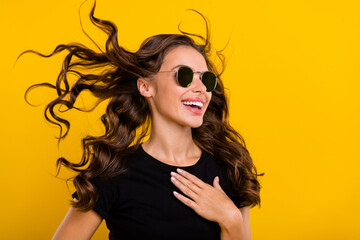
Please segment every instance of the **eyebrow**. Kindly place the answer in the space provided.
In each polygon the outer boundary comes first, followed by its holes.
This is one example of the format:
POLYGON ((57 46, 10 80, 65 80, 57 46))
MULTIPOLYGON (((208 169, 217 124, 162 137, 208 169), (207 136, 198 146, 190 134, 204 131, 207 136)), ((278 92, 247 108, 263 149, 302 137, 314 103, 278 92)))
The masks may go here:
POLYGON ((182 66, 188 67, 193 71, 194 71, 190 66, 182 64, 180 64, 176 66, 171 69, 172 70, 173 70, 179 67, 184 67, 182 66))
MULTIPOLYGON (((178 65, 177 65, 170 70, 171 71, 172 71, 177 68, 179 67, 183 67, 184 66, 189 68, 195 73, 199 72, 202 73, 204 73, 199 71, 194 71, 194 70, 191 66, 184 64, 180 64, 178 65)), ((206 70, 204 72, 208 71, 210 70, 206 70)))

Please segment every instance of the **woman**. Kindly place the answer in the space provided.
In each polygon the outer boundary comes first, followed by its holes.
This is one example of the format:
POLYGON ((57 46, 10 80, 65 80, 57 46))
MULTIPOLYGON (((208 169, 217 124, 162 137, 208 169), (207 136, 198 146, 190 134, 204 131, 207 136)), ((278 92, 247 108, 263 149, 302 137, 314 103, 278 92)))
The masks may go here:
MULTIPOLYGON (((117 29, 114 24, 94 17, 95 4, 90 12, 90 18, 94 24, 108 34, 105 51, 97 52, 77 43, 58 46, 52 54, 44 55, 31 50, 25 52, 33 52, 44 57, 49 57, 64 50, 69 50, 55 86, 48 83, 37 84, 30 87, 43 86, 53 87, 57 90, 58 98, 48 104, 45 111, 46 120, 60 126, 60 136, 59 141, 67 135, 70 125, 68 121, 58 116, 54 111, 54 107, 60 103, 70 109, 85 110, 74 107, 77 96, 85 89, 90 91, 101 101, 110 100, 105 113, 101 118, 105 128, 105 134, 101 136, 88 136, 83 139, 83 157, 79 163, 72 163, 61 157, 57 162, 57 170, 63 165, 79 173, 73 180, 76 190, 70 209, 52 239, 90 239, 104 218, 110 231, 108 239, 250 239, 249 207, 260 205, 258 174, 242 138, 228 123, 228 108, 220 73, 209 59, 211 49, 209 39, 208 26, 206 20, 207 38, 181 31, 182 34, 163 34, 152 36, 144 41, 137 52, 130 52, 119 46, 117 40, 117 29), (71 88, 67 77, 71 74, 77 76, 77 80, 71 88), (205 44, 198 44, 188 35, 201 38, 205 44), (64 123, 67 129, 62 137, 62 128, 59 123, 64 123), (92 69, 98 73, 86 73, 86 68, 92 69), (150 127, 150 138, 144 142, 150 127), (48 111, 56 121, 49 119, 48 111)), ((217 53, 223 64, 223 55, 217 53)))

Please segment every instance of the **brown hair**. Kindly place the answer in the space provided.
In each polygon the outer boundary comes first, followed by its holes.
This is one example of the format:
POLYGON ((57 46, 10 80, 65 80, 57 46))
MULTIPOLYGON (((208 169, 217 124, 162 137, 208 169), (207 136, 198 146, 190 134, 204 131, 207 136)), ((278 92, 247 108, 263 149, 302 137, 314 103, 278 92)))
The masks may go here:
POLYGON ((97 195, 95 189, 89 180, 98 177, 102 178, 114 176, 128 170, 129 164, 125 157, 136 150, 148 132, 151 119, 150 108, 146 100, 139 92, 137 88, 137 78, 142 77, 149 77, 158 72, 165 56, 169 50, 177 46, 190 46, 197 50, 205 58, 208 69, 216 74, 218 78, 218 83, 212 94, 212 98, 204 115, 203 124, 198 128, 192 128, 192 135, 195 142, 200 148, 210 153, 225 164, 228 175, 236 194, 242 201, 241 206, 255 206, 260 203, 260 185, 256 177, 264 174, 258 174, 243 139, 239 133, 230 126, 228 119, 228 106, 221 77, 225 68, 224 57, 219 50, 216 53, 222 63, 222 72, 218 71, 213 62, 209 60, 211 49, 209 29, 207 20, 199 11, 193 10, 202 16, 206 24, 206 37, 181 31, 178 25, 179 31, 183 34, 161 34, 149 37, 142 44, 137 52, 131 52, 118 45, 117 37, 118 31, 116 25, 111 22, 94 17, 95 3, 89 15, 92 23, 106 33, 108 37, 104 51, 97 45, 99 53, 79 43, 59 44, 51 54, 45 55, 33 50, 24 51, 19 57, 26 52, 31 52, 44 57, 49 57, 65 50, 69 52, 64 59, 62 69, 59 74, 55 85, 48 83, 35 84, 29 87, 25 94, 25 102, 28 91, 34 87, 45 86, 56 89, 58 97, 47 105, 45 111, 45 117, 47 121, 60 127, 60 135, 58 139, 58 143, 68 134, 70 127, 70 122, 53 112, 56 105, 66 105, 66 110, 75 109, 81 111, 92 111, 98 104, 105 100, 110 100, 107 106, 105 114, 101 115, 101 120, 105 127, 105 133, 100 136, 87 136, 82 139, 83 154, 80 162, 76 163, 71 162, 62 157, 56 161, 57 176, 62 165, 78 173, 75 178, 71 178, 76 189, 79 201, 70 203, 75 207, 85 211, 93 208, 97 200, 97 195), (94 107, 89 110, 80 109, 74 106, 76 99, 83 90, 89 90, 98 100, 94 107), (72 87, 69 83, 68 75, 75 75, 77 79, 72 87), (85 73, 84 69, 103 70, 99 73, 85 73), (199 37, 204 44, 197 44, 190 36, 199 37), (62 134, 63 129, 61 123, 65 125, 66 131, 62 134))

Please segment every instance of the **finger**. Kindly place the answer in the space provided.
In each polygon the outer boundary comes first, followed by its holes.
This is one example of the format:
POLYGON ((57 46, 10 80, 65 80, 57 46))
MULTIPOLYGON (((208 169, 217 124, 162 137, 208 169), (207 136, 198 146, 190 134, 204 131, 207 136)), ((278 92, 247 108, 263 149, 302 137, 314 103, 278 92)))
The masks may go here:
POLYGON ((187 180, 186 179, 187 183, 181 182, 183 181, 185 181, 183 177, 179 176, 179 174, 176 174, 176 177, 174 177, 174 173, 172 173, 171 181, 187 196, 194 200, 195 201, 197 201, 198 197, 198 194, 191 188, 197 188, 198 191, 199 189, 199 188, 187 180), (180 177, 183 178, 182 181, 179 180, 180 177), (191 186, 190 186, 191 184, 193 185, 191 186))
POLYGON ((184 185, 193 191, 193 192, 198 193, 201 189, 195 184, 190 180, 187 179, 181 175, 174 172, 171 172, 172 177, 173 176, 184 185))
POLYGON ((195 202, 179 193, 175 191, 173 191, 174 196, 186 205, 195 210, 196 205, 197 206, 195 202))
POLYGON ((206 183, 205 183, 194 175, 184 170, 177 168, 177 171, 179 174, 187 179, 188 179, 200 188, 201 188, 201 189, 206 187, 206 183))
POLYGON ((217 175, 214 179, 213 184, 214 188, 223 192, 224 192, 222 188, 221 189, 221 185, 220 185, 218 176, 217 175))

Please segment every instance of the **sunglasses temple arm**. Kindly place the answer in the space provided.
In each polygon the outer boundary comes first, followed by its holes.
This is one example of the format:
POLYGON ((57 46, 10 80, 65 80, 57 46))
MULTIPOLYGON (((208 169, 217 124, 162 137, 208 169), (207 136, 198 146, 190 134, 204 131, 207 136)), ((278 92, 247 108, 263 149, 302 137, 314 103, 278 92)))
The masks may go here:
POLYGON ((178 72, 176 71, 172 70, 174 71, 160 71, 157 73, 168 72, 178 72))

